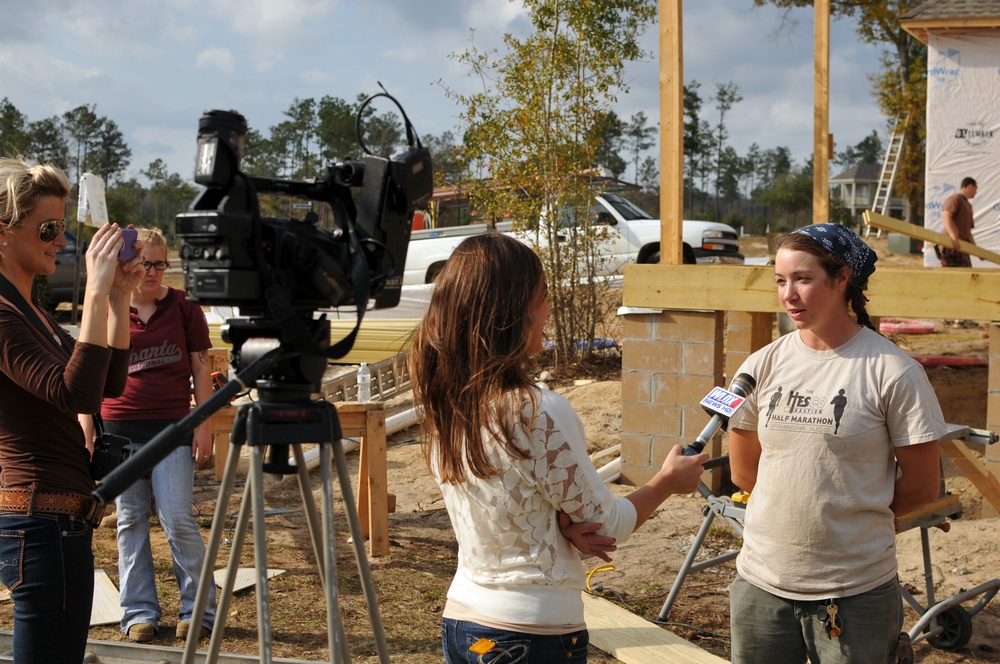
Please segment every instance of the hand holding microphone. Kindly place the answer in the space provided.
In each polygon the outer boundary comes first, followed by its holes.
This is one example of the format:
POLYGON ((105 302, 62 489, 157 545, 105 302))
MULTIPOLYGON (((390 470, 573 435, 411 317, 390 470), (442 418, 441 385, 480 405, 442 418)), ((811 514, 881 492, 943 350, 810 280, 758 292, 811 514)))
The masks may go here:
POLYGON ((748 374, 740 373, 734 379, 728 391, 717 386, 700 402, 704 409, 712 416, 710 421, 698 436, 694 442, 684 448, 683 454, 688 457, 701 453, 705 445, 719 430, 728 426, 729 419, 743 403, 756 386, 756 380, 748 374))

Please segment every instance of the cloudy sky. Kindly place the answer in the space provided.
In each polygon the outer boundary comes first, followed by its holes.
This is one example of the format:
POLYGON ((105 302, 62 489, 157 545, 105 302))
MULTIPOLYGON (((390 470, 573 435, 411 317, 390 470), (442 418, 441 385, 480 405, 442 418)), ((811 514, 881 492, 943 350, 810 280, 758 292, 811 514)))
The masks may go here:
MULTIPOLYGON (((172 171, 192 179, 198 117, 208 108, 237 109, 262 132, 284 120, 283 113, 296 98, 332 96, 351 101, 360 93, 375 93, 379 81, 400 100, 421 136, 457 129, 457 110, 444 88, 469 90, 473 83, 450 54, 466 49, 473 28, 478 47, 500 46, 503 33, 523 34, 527 26, 519 3, 499 0, 94 0, 86 2, 2 0, 4 29, 0 33, 0 93, 32 121, 59 114, 83 104, 96 104, 97 114, 116 121, 133 153, 130 176, 161 157, 172 171)), ((685 79, 701 81, 703 97, 711 96, 717 83, 736 82, 744 98, 729 115, 731 142, 741 154, 753 142, 765 149, 787 145, 799 165, 810 155, 812 142, 813 9, 794 11, 798 29, 778 35, 779 12, 752 8, 752 0, 688 0, 683 6, 685 79)), ((851 22, 833 22, 831 43, 831 128, 838 150, 857 143, 875 128, 885 136, 885 124, 871 96, 868 75, 878 68, 879 50, 859 42, 851 22)), ((630 67, 630 93, 622 95, 615 109, 624 120, 641 110, 654 122, 658 119, 658 66, 654 58, 630 67)), ((657 32, 654 25, 643 38, 648 50, 657 50, 657 32)), ((718 111, 706 100, 702 117, 715 121, 718 111)))

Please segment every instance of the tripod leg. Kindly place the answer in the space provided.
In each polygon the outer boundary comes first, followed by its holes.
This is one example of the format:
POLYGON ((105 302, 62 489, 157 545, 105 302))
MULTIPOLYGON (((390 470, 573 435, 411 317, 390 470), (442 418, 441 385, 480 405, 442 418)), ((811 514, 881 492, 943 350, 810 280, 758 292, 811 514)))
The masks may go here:
POLYGON ((261 664, 271 664, 272 660, 267 570, 266 538, 265 529, 265 508, 263 496, 263 461, 264 447, 257 445, 251 447, 249 482, 251 482, 250 493, 253 516, 255 569, 257 574, 256 584, 257 598, 259 655, 261 664))
POLYGON ((375 643, 379 656, 380 664, 389 664, 389 657, 383 625, 379 614, 374 585, 372 578, 356 506, 351 489, 351 482, 342 445, 334 445, 334 456, 344 504, 353 542, 362 587, 366 600, 375 643))
MULTIPOLYGON (((213 569, 220 547, 225 525, 228 504, 233 491, 241 447, 238 442, 230 445, 214 516, 192 615, 191 624, 194 628, 190 630, 186 643, 182 661, 186 664, 193 662, 200 632, 200 628, 207 605, 211 586, 214 582, 213 569)), ((212 642, 221 641, 225 623, 225 612, 217 614, 216 623, 213 627, 212 642)))
POLYGON ((301 444, 297 443, 292 445, 293 452, 296 464, 298 484, 303 501, 304 512, 306 517, 314 553, 317 563, 321 583, 325 583, 325 572, 323 564, 323 552, 317 544, 322 541, 322 533, 320 519, 316 509, 315 502, 312 498, 312 491, 307 468, 301 448, 301 444))
POLYGON ((323 555, 321 559, 326 579, 330 581, 324 585, 328 610, 327 623, 331 661, 336 662, 338 650, 342 661, 350 662, 351 658, 347 644, 346 634, 339 610, 335 549, 335 534, 333 526, 333 505, 330 448, 331 443, 321 444, 320 454, 321 464, 322 511, 323 525, 323 555))
POLYGON ((222 586, 218 595, 217 618, 216 625, 211 637, 206 662, 216 663, 221 648, 221 644, 226 618, 233 596, 235 582, 239 569, 240 559, 249 523, 251 502, 250 497, 251 484, 247 482, 245 486, 240 509, 234 531, 234 536, 222 586))

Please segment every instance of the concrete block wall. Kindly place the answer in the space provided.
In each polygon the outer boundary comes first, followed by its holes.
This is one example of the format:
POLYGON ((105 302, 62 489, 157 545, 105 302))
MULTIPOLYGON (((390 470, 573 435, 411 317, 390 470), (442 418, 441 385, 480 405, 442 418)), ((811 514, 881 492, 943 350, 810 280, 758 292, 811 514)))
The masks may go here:
MULTIPOLYGON (((642 485, 655 474, 669 450, 676 444, 685 445, 693 441, 708 422, 708 417, 698 403, 714 387, 722 384, 724 363, 723 343, 725 318, 723 312, 665 311, 661 313, 628 314, 624 316, 622 371, 622 482, 642 485)), ((722 446, 717 435, 707 451, 716 456, 722 446)))
MULTIPOLYGON (((714 386, 727 385, 748 355, 773 340, 775 317, 773 313, 667 311, 660 313, 625 315, 622 369, 622 482, 641 485, 656 472, 669 449, 675 444, 686 445, 693 441, 710 419, 698 403, 714 386)), ((713 457, 723 453, 720 434, 706 448, 713 457)), ((713 490, 718 490, 720 474, 715 472, 705 480, 713 490)))

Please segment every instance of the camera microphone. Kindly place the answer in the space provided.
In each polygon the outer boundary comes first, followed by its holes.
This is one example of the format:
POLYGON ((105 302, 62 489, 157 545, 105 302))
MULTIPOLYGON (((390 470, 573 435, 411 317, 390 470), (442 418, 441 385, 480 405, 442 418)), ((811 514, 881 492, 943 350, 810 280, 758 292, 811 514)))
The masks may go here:
POLYGON ((716 386, 700 403, 707 413, 712 415, 711 419, 693 443, 686 446, 683 451, 683 456, 693 456, 701 453, 705 445, 721 428, 725 429, 728 425, 729 419, 738 409, 756 386, 756 380, 748 374, 740 373, 734 379, 729 390, 716 386))

